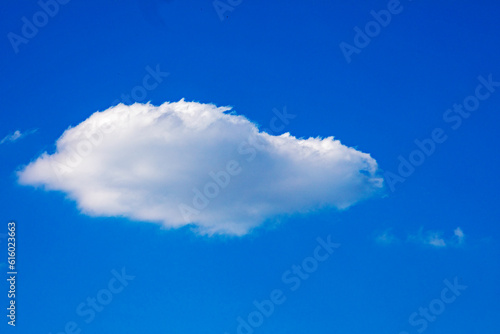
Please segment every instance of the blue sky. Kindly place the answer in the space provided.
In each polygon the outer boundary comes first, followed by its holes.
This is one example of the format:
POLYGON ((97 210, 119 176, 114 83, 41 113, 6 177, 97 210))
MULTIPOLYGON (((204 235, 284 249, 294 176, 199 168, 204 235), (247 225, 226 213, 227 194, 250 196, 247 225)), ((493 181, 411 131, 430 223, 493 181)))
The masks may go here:
MULTIPOLYGON (((139 333, 149 332, 196 333, 385 333, 497 333, 500 291, 498 207, 499 132, 500 88, 494 85, 500 78, 498 19, 499 4, 493 1, 417 1, 354 3, 279 1, 222 1, 233 10, 225 11, 222 21, 211 1, 70 1, 61 5, 29 38, 23 37, 24 16, 30 23, 42 8, 36 1, 6 3, 1 13, 1 118, 0 129, 2 227, 0 241, 5 255, 7 221, 17 221, 17 329, 7 325, 5 314, 0 327, 21 333, 139 333), (56 142, 67 128, 81 124, 97 111, 104 111, 125 99, 122 94, 134 95, 136 102, 158 104, 182 100, 229 107, 266 130, 279 109, 295 115, 275 136, 287 132, 298 138, 335 136, 344 145, 369 154, 378 163, 378 175, 386 178, 385 188, 345 210, 328 209, 298 214, 291 212, 239 235, 199 233, 189 227, 171 228, 142 220, 81 213, 79 203, 62 191, 50 191, 20 184, 17 172, 45 152, 54 153, 56 142), (371 35, 369 44, 356 46, 356 26, 363 31, 377 11, 393 9, 390 22, 371 35), (270 299, 273 291, 283 293, 272 313, 257 326, 249 324, 257 303, 270 299), (311 262, 318 247, 329 238, 338 245, 324 261, 311 262), (295 291, 288 279, 300 277, 291 266, 317 264, 295 291), (87 299, 111 296, 112 300, 93 315, 87 299), (401 158, 422 160, 406 176, 400 174, 401 158), (343 41, 359 50, 347 58, 341 48, 343 41), (415 141, 427 143, 432 139, 430 154, 421 153, 415 141), (470 112, 447 111, 462 103, 469 103, 470 112), (155 84, 144 77, 158 69, 162 74, 155 84), (387 184, 389 174, 406 181, 387 184), (453 292, 445 282, 466 287, 453 292), (424 308, 434 309, 437 314, 421 315, 424 308), (16 45, 11 33, 26 39, 16 45), (238 316, 248 324, 241 327, 238 316)), ((237 180, 258 180, 260 174, 249 163, 237 180)), ((217 210, 238 216, 238 209, 222 201, 217 210)), ((315 188, 310 188, 292 198, 314 198, 315 188)), ((2 292, 2 310, 8 305, 6 293, 2 292)), ((0 291, 9 290, 4 279, 0 291)), ((333 172, 323 175, 328 182, 333 172)))

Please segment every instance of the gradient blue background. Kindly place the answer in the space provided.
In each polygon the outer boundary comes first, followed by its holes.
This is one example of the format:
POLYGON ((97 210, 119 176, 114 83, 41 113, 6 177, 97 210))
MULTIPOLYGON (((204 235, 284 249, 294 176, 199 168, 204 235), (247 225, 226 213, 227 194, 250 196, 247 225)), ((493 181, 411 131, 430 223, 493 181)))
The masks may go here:
MULTIPOLYGON (((474 92, 479 74, 500 80, 498 17, 500 6, 497 1, 402 1, 403 11, 348 64, 338 46, 341 41, 353 44, 354 28, 371 20, 370 11, 386 8, 387 2, 378 0, 367 3, 324 1, 244 1, 221 22, 210 0, 182 1, 83 1, 71 0, 16 54, 7 37, 8 32, 20 33, 23 15, 29 18, 40 9, 35 1, 5 1, 0 12, 0 105, 1 110, 0 135, 37 128, 38 132, 17 142, 1 144, 1 234, 11 218, 18 224, 18 323, 13 333, 59 333, 71 319, 81 324, 82 333, 236 333, 236 318, 255 310, 251 301, 265 299, 275 287, 286 291, 287 301, 254 333, 398 333, 403 330, 416 334, 407 317, 439 296, 445 279, 457 277, 469 288, 430 325, 426 333, 499 333, 499 297, 499 153, 500 90, 494 94, 454 133, 441 119, 444 111, 474 92), (44 152, 54 150, 54 142, 68 126, 78 124, 95 111, 107 109, 123 93, 142 83, 146 66, 157 66, 171 75, 146 97, 154 104, 182 99, 233 106, 235 111, 266 127, 273 116, 272 109, 285 107, 297 116, 284 130, 298 137, 335 135, 344 144, 372 154, 383 170, 397 170, 399 155, 407 156, 415 147, 413 140, 426 138, 435 127, 445 127, 450 138, 393 193, 361 203, 344 212, 327 212, 292 218, 274 228, 265 227, 244 238, 200 237, 187 230, 163 230, 155 224, 132 222, 117 218, 91 218, 80 214, 73 203, 59 193, 49 193, 18 185, 14 171, 44 152), (292 294, 281 281, 282 273, 311 254, 318 238, 330 235, 343 246, 292 294), (124 268, 137 278, 87 325, 75 312, 76 306, 108 285, 112 270, 124 268), (463 247, 436 248, 404 242, 405 237, 419 229, 443 231, 448 235, 459 225, 467 236, 463 247), (386 246, 375 243, 375 235, 389 228, 404 241, 386 246)), ((1 280, 1 330, 6 330, 7 284, 1 280)))

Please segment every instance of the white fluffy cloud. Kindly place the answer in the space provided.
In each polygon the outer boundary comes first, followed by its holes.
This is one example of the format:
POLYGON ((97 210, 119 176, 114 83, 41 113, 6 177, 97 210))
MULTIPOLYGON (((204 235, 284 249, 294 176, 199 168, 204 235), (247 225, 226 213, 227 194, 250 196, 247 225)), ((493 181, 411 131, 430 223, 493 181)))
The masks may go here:
POLYGON ((456 239, 458 244, 462 244, 464 242, 465 236, 465 235, 460 227, 457 227, 454 231, 454 235, 456 239))
MULTIPOLYGON (((262 132, 246 118, 228 112, 231 108, 181 101, 173 103, 165 103, 157 107, 150 104, 119 105, 94 114, 80 124, 65 131, 56 143, 56 151, 52 154, 45 153, 18 172, 19 183, 65 192, 85 214, 97 216, 122 216, 139 221, 158 222, 167 227, 195 226, 200 233, 218 233, 242 235, 266 221, 280 216, 330 207, 342 209, 372 195, 382 188, 382 179, 378 176, 376 161, 367 154, 343 145, 332 137, 299 139, 287 133, 277 136, 262 132)), ((274 127, 289 122, 283 115, 276 115, 270 122, 274 127)))
POLYGON ((375 239, 376 242, 380 244, 388 245, 393 244, 399 242, 399 240, 391 231, 391 229, 387 229, 381 233, 376 234, 375 239))
POLYGON ((457 246, 462 244, 464 240, 465 236, 461 228, 457 227, 453 232, 454 237, 450 238, 443 238, 443 232, 439 231, 426 231, 425 234, 422 227, 416 235, 409 235, 407 240, 414 242, 439 248, 443 248, 449 246, 457 246))
POLYGON ((23 133, 19 130, 14 131, 12 134, 10 134, 6 135, 3 139, 0 140, 0 144, 3 144, 7 142, 15 142, 24 137, 31 134, 35 133, 37 130, 38 129, 34 129, 23 133))
MULTIPOLYGON (((447 238, 443 238, 443 231, 431 231, 433 230, 425 231, 422 226, 416 234, 408 234, 406 241, 409 242, 416 243, 421 245, 430 246, 438 248, 444 248, 450 246, 459 246, 464 243, 465 235, 461 228, 457 227, 453 232, 453 237, 447 238)), ((400 242, 400 238, 392 233, 390 228, 388 230, 375 234, 375 241, 380 244, 388 245, 398 243, 400 242)))

